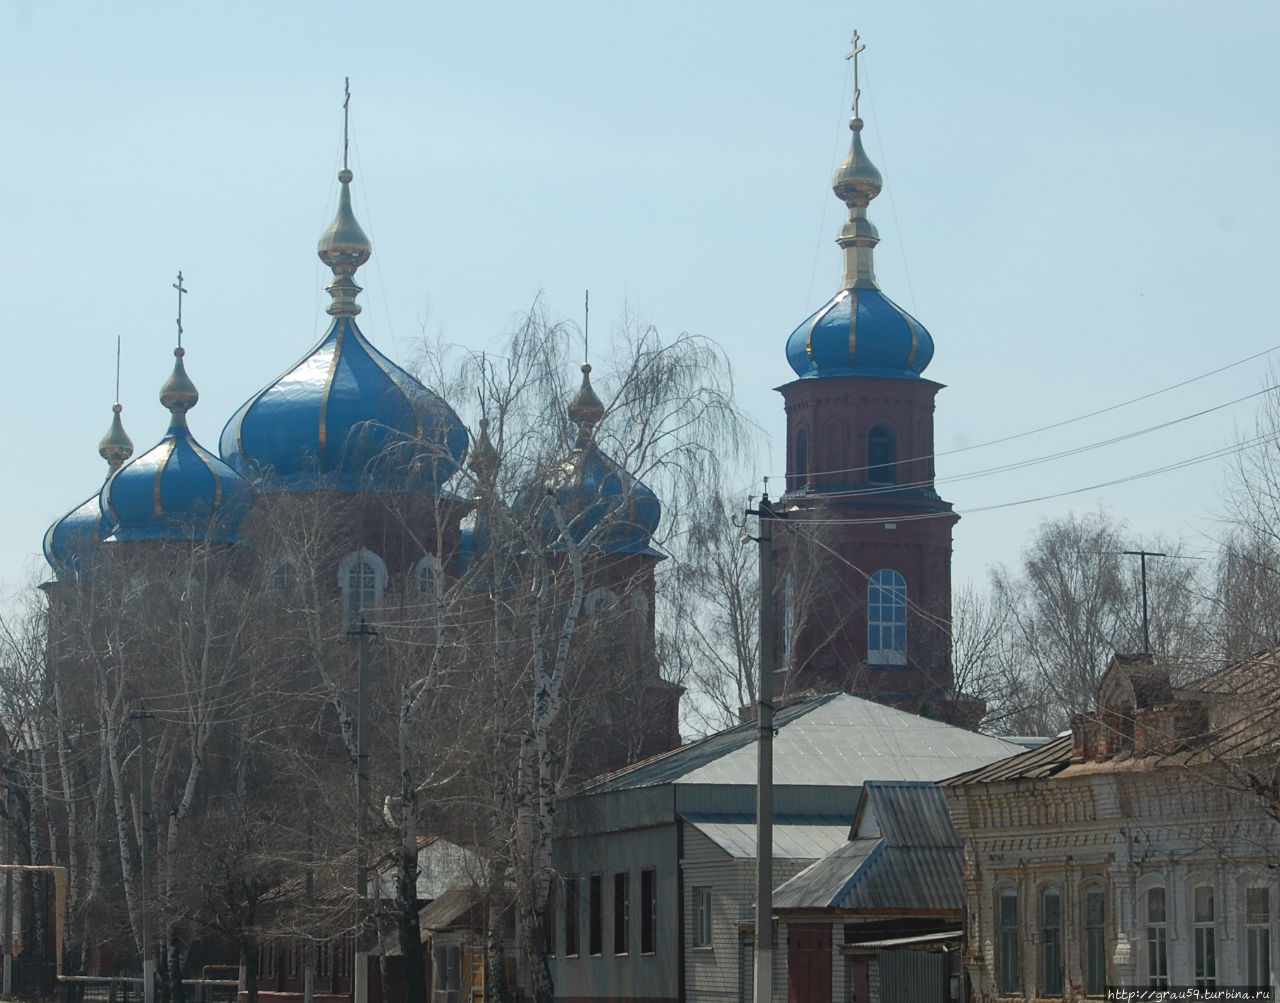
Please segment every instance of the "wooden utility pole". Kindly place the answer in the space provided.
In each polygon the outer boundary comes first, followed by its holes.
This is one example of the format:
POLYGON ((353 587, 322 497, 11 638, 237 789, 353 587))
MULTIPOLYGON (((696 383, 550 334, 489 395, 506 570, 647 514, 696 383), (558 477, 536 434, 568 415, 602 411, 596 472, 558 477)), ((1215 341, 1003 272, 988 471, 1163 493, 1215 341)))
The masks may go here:
POLYGON ((139 770, 141 819, 142 825, 140 858, 141 862, 142 890, 141 907, 143 983, 144 1003, 155 1003, 156 964, 152 940, 150 905, 151 885, 151 859, 150 848, 152 839, 151 786, 149 751, 148 722, 154 715, 143 709, 130 716, 139 722, 140 740, 139 770))
POLYGON ((368 1003, 369 918, 368 913, 368 807, 370 727, 368 701, 368 658, 369 640, 376 630, 367 623, 362 610, 356 626, 348 632, 358 637, 357 694, 356 834, 356 930, 353 981, 353 1003, 368 1003))
POLYGON ((757 722, 758 732, 756 885, 754 990, 754 1003, 770 1003, 772 996, 773 947, 772 941, 773 757, 773 682, 776 648, 776 611, 774 607, 774 558, 772 542, 772 523, 777 517, 767 495, 767 480, 758 508, 747 513, 758 518, 759 572, 759 677, 757 681, 757 722))

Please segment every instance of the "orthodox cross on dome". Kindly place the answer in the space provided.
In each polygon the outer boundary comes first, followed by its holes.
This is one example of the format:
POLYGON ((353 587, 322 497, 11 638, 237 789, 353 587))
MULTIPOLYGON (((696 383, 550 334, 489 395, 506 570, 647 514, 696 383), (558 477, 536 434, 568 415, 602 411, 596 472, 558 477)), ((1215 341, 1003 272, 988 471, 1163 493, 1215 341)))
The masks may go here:
POLYGON ((584 291, 584 324, 583 328, 584 346, 584 362, 589 362, 589 290, 584 291))
POLYGON ((188 292, 183 285, 183 276, 180 270, 177 276, 177 281, 171 286, 178 292, 178 313, 176 322, 177 326, 177 342, 179 347, 181 347, 182 336, 183 332, 182 321, 182 296, 188 292))
POLYGON ((350 94, 349 77, 344 77, 344 104, 343 102, 344 116, 343 155, 343 171, 348 169, 349 125, 349 108, 350 94))
POLYGON ((859 102, 860 96, 858 66, 858 57, 865 49, 865 45, 860 44, 860 37, 856 28, 851 39, 852 51, 845 58, 852 61, 853 67, 853 111, 855 118, 859 116, 859 102))

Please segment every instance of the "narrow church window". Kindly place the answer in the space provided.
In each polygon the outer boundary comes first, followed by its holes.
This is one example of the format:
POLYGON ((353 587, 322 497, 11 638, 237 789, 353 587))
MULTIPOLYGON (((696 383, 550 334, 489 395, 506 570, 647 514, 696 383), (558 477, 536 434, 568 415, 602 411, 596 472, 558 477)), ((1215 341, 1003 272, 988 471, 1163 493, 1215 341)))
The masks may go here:
POLYGON ((1153 987, 1165 987, 1169 986, 1167 948, 1167 924, 1165 902, 1165 890, 1161 888, 1152 888, 1147 893, 1147 921, 1146 930, 1148 973, 1148 986, 1153 987))
POLYGON ((1101 996, 1105 994, 1106 976, 1105 904, 1103 889, 1091 886, 1084 891, 1084 987, 1086 996, 1101 996))
POLYGON ((288 593, 293 592, 297 586, 297 574, 294 564, 287 559, 279 562, 272 569, 270 579, 270 587, 274 592, 288 593))
POLYGON ((579 884, 577 876, 571 876, 564 879, 563 908, 564 938, 564 951, 566 956, 574 957, 579 954, 579 884))
POLYGON ((797 433, 795 443, 794 468, 795 482, 792 486, 796 488, 804 487, 808 480, 809 455, 808 430, 802 427, 797 433))
POLYGON ((547 898, 542 915, 545 953, 549 956, 556 956, 556 919, 557 913, 556 902, 559 882, 553 877, 549 884, 547 898))
POLYGON ((869 581, 868 602, 868 663, 883 665, 905 665, 907 660, 907 589, 905 579, 893 569, 883 569, 874 573, 869 581))
POLYGON ((1058 887, 1050 887, 1043 891, 1041 899, 1041 962, 1042 994, 1046 996, 1061 996, 1063 991, 1063 981, 1061 947, 1061 896, 1058 887))
POLYGON ((642 954, 656 954, 656 881, 657 873, 655 869, 646 869, 641 872, 641 908, 640 949, 642 954))
POLYGON ((588 903, 589 954, 593 956, 602 955, 602 875, 594 874, 589 877, 588 903))
POLYGON ((1266 987, 1271 985, 1271 965, 1269 888, 1247 888, 1246 895, 1246 941, 1247 985, 1255 987, 1266 987))
POLYGON ((615 608, 619 602, 617 594, 608 588, 598 587, 590 591, 583 600, 583 611, 590 616, 596 616, 615 608))
POLYGON ((872 428, 868 437, 868 451, 867 455, 868 481, 874 485, 889 485, 897 483, 897 463, 896 436, 892 429, 882 424, 872 428))
POLYGON ((630 925, 629 872, 615 872, 614 879, 613 918, 613 954, 618 955, 629 954, 629 945, 630 925))
POLYGON ((1194 889, 1194 980, 1197 988, 1213 988, 1216 984, 1216 950, 1214 900, 1213 887, 1201 886, 1194 889))
POLYGON ((1013 888, 999 891, 997 902, 997 918, 998 938, 997 971, 999 994, 1006 996, 1015 996, 1020 994, 1018 914, 1017 892, 1013 888))

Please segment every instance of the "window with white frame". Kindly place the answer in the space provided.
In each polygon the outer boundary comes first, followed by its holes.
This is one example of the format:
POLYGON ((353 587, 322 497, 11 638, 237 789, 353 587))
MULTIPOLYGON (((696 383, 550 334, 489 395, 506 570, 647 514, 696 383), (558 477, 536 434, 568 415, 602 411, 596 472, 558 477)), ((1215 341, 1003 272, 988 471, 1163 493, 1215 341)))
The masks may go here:
POLYGON ((997 893, 996 910, 996 922, 998 934, 997 951, 997 977, 999 994, 1005 996, 1018 996, 1021 991, 1019 960, 1018 901, 1017 891, 1012 888, 1004 888, 997 893))
POLYGON ((693 910, 694 914, 693 931, 693 948, 712 948, 712 889, 708 886, 702 886, 693 888, 693 910))
POLYGON ((386 565, 379 556, 367 549, 362 548, 342 558, 338 571, 338 582, 344 598, 344 608, 348 624, 354 626, 360 622, 362 615, 377 608, 382 598, 387 579, 386 565))
POLYGON ((418 560, 414 568, 414 581, 417 594, 419 599, 424 602, 431 602, 438 601, 442 594, 444 586, 444 573, 442 564, 439 558, 433 554, 427 554, 418 560))
POLYGON ((904 577, 893 569, 883 569, 874 573, 869 580, 867 613, 868 617, 868 663, 884 665, 905 665, 907 660, 907 587, 904 577))
POLYGON ((1269 887, 1254 887, 1246 889, 1246 985, 1254 987, 1267 987, 1271 985, 1271 963, 1270 928, 1271 924, 1269 887))
POLYGON ((1061 894, 1058 887, 1054 886, 1042 890, 1040 914, 1041 996, 1061 996, 1063 991, 1061 922, 1061 894))
POLYGON ((1106 978, 1105 899, 1103 889, 1097 886, 1085 887, 1083 894, 1083 968, 1085 996, 1101 996, 1105 994, 1106 978))
POLYGON ((1216 950, 1214 894, 1212 886, 1197 886, 1193 891, 1194 978, 1194 983, 1197 988, 1213 988, 1216 984, 1216 950))
POLYGON ((1146 936, 1148 983, 1149 987, 1167 987, 1169 983, 1167 945, 1168 933, 1165 888, 1150 888, 1146 894, 1146 936))
POLYGON ((608 588, 599 587, 589 591, 583 600, 583 610, 589 616, 599 615, 615 608, 619 602, 617 594, 608 588))

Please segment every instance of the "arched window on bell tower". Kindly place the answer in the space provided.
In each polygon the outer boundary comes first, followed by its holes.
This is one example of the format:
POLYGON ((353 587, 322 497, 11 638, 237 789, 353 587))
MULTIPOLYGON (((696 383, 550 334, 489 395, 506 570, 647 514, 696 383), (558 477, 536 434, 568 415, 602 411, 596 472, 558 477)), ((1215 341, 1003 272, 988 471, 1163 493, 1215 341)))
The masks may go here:
POLYGON ((867 454, 867 475, 869 483, 873 485, 889 485, 897 483, 897 459, 896 436, 892 428, 885 425, 876 425, 869 431, 867 454))
POLYGON ((905 665, 907 660, 907 587, 904 577, 893 569, 883 569, 874 573, 869 580, 867 609, 868 623, 868 663, 875 665, 905 665))
POLYGON ((801 427, 796 434, 793 467, 793 478, 792 489, 802 489, 807 486, 809 469, 809 440, 807 428, 801 427))

